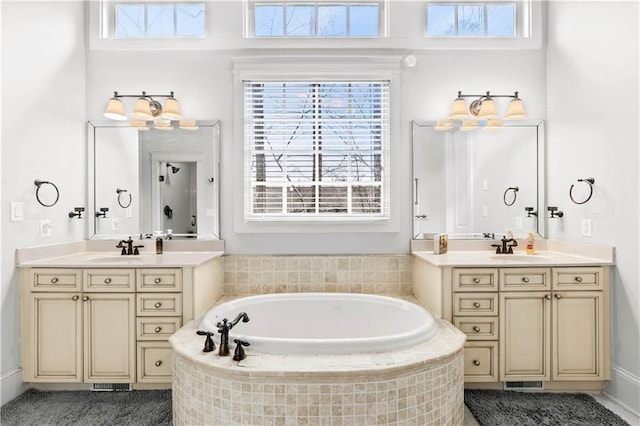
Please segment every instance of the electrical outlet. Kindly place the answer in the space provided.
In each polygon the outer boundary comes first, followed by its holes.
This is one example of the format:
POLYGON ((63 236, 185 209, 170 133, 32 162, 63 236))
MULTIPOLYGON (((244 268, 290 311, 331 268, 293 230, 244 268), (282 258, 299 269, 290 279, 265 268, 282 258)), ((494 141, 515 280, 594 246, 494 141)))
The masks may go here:
POLYGON ((132 209, 133 208, 129 207, 125 209, 125 217, 128 218, 132 218, 133 214, 132 209))
POLYGON ((591 237, 592 235, 592 219, 582 219, 581 226, 581 235, 584 237, 591 237))
POLYGON ((515 219, 515 229, 518 230, 522 230, 523 226, 523 220, 522 216, 517 216, 515 219))
POLYGON ((118 231, 119 229, 119 219, 117 218, 112 218, 112 222, 111 225, 112 231, 118 231))
POLYGON ((482 205, 482 217, 488 217, 488 206, 486 205, 482 205))
POLYGON ((24 219, 24 206, 23 202, 11 202, 10 205, 10 221, 12 222, 23 221, 24 219))
POLYGON ((39 224, 40 226, 40 237, 45 238, 51 237, 52 235, 52 225, 51 220, 40 220, 39 224))
POLYGON ((482 185, 482 189, 483 191, 487 191, 488 189, 488 183, 487 179, 483 179, 482 185))

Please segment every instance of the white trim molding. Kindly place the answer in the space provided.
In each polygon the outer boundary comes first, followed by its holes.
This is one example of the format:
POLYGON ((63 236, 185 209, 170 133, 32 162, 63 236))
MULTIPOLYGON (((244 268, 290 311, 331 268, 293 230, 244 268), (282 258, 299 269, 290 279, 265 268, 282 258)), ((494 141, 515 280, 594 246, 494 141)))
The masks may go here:
POLYGON ((603 393, 608 397, 640 418, 640 377, 637 376, 617 366, 612 366, 611 371, 611 380, 604 390, 603 393))
POLYGON ((22 368, 15 368, 1 374, 1 387, 0 394, 1 406, 12 400, 27 390, 28 386, 23 381, 22 368))

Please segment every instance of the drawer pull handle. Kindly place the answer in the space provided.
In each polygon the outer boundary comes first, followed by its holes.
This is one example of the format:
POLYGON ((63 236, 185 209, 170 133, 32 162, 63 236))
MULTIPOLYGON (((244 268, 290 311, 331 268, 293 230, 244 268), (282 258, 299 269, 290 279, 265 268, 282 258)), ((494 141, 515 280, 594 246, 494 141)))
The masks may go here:
POLYGON ((75 301, 79 300, 79 296, 78 295, 74 295, 72 298, 73 301, 75 301))
POLYGON ((576 282, 581 283, 583 280, 581 276, 577 276, 574 278, 576 282))
POLYGON ((475 309, 480 308, 480 306, 481 306, 479 302, 474 302, 473 305, 475 309))
POLYGON ((561 299, 562 297, 562 295, 558 294, 554 294, 554 297, 557 299, 561 299))
POLYGON ((87 296, 83 296, 82 299, 82 301, 88 301, 89 299, 89 297, 87 296))
POLYGON ((106 284, 110 284, 112 281, 112 279, 110 278, 105 278, 104 283, 106 284))
POLYGON ((480 283, 480 279, 476 277, 477 278, 473 278, 473 282, 476 284, 480 283))
POLYGON ((551 299, 551 296, 548 294, 544 296, 544 299, 549 300, 551 299))
POLYGON ((162 329, 160 328, 162 327, 156 327, 155 329, 155 333, 160 333, 162 329))
POLYGON ((55 277, 50 280, 51 284, 55 284, 58 283, 59 279, 56 277, 55 277))
POLYGON ((162 279, 161 281, 161 278, 157 277, 159 278, 155 278, 154 281, 154 283, 157 284, 161 283, 162 279))
POLYGON ((529 278, 527 277, 523 277, 522 280, 524 283, 529 283, 529 278))
POLYGON ((480 366, 480 361, 478 360, 473 360, 473 365, 476 366, 480 366))
POLYGON ((162 361, 159 360, 155 362, 155 366, 157 367, 161 366, 162 362, 162 361))
POLYGON ((479 333, 480 331, 480 327, 476 326, 474 326, 473 329, 474 332, 479 333))
POLYGON ((154 305, 155 308, 159 308, 161 307, 161 303, 160 302, 156 302, 154 305))

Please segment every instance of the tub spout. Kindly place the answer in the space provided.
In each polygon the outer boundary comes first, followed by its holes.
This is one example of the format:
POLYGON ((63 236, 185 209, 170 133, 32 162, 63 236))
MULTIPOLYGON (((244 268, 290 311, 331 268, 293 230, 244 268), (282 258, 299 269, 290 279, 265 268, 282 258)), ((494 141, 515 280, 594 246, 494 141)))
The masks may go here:
POLYGON ((229 347, 229 332, 241 319, 244 323, 249 322, 249 318, 246 313, 242 312, 237 316, 234 320, 230 321, 226 318, 223 319, 222 322, 218 322, 216 325, 220 334, 220 339, 219 356, 227 356, 230 354, 229 347))

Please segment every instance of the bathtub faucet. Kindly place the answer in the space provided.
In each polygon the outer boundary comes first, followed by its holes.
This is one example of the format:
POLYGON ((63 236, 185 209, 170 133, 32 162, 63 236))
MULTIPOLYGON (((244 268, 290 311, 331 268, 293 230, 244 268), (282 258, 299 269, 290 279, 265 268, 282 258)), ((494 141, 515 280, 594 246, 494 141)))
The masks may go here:
POLYGON ((246 313, 242 312, 235 319, 231 321, 225 318, 220 323, 219 321, 216 325, 220 334, 220 339, 219 356, 227 356, 230 354, 229 345, 229 332, 241 319, 244 323, 249 322, 249 318, 246 313))

